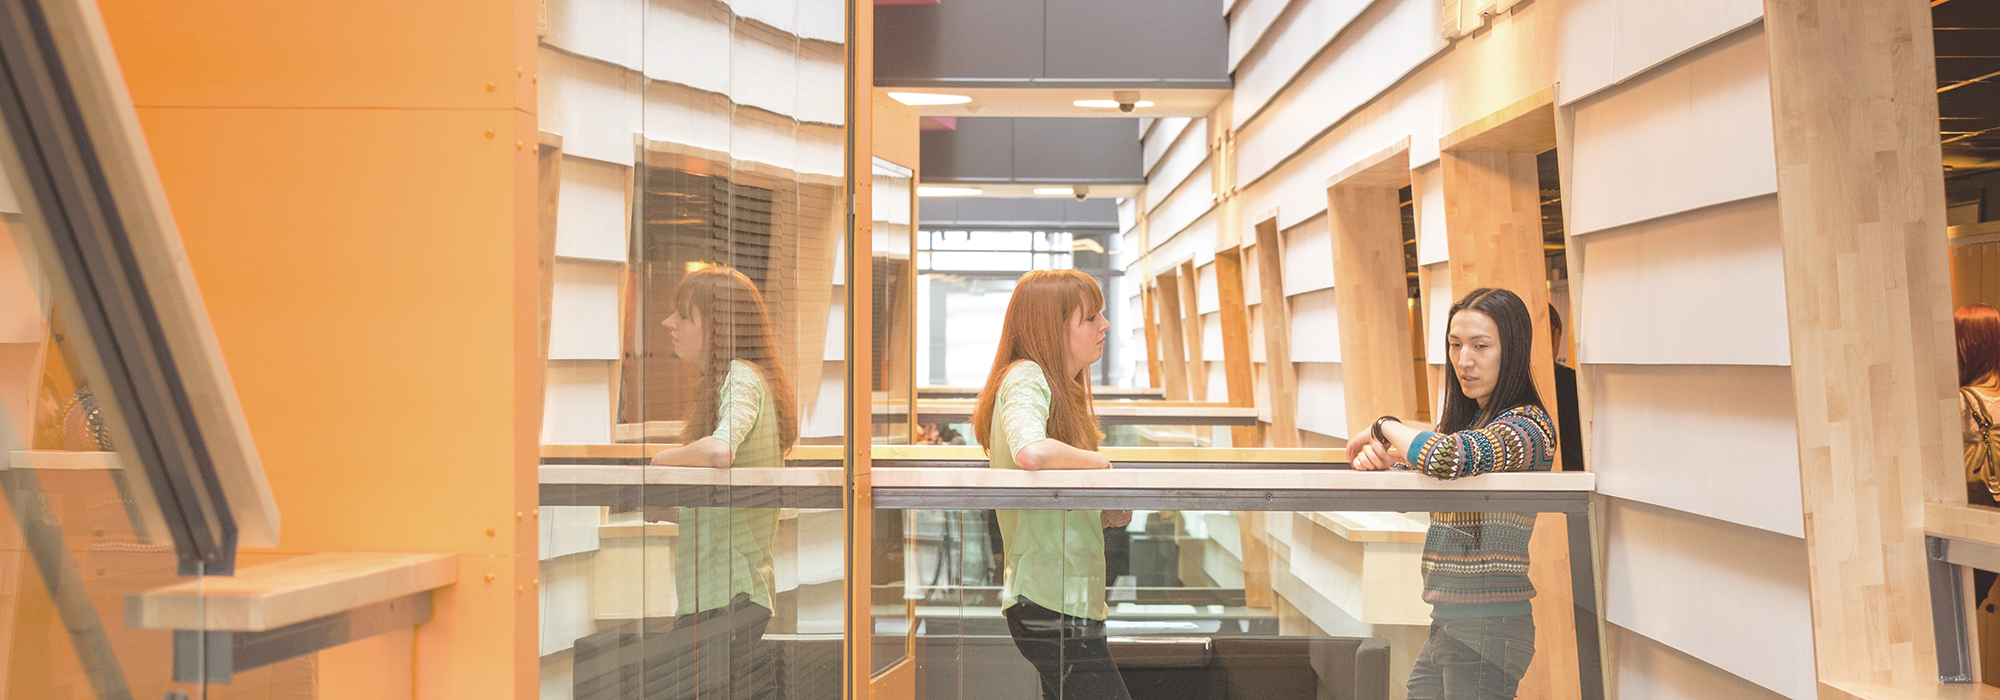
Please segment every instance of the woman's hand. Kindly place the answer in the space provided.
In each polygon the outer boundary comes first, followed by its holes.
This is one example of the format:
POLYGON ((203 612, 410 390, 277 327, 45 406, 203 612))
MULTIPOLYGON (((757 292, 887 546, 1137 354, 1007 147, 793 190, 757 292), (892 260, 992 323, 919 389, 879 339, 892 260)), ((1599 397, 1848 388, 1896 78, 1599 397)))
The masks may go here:
POLYGON ((1392 469, 1397 460, 1390 455, 1379 442, 1369 439, 1350 459, 1351 468, 1360 471, 1386 471, 1392 469))
POLYGON ((1102 528, 1120 528, 1128 526, 1133 519, 1133 510, 1103 510, 1101 514, 1102 528))
POLYGON ((1360 435, 1352 436, 1346 446, 1346 456, 1350 463, 1356 461, 1366 447, 1375 443, 1374 438, 1371 431, 1363 431, 1360 435))

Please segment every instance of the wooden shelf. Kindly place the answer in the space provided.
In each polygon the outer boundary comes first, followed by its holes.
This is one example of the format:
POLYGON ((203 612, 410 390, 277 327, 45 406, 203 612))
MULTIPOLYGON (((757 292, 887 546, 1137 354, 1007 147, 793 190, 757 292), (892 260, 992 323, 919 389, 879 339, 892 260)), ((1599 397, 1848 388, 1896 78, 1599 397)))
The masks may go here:
POLYGON ((134 628, 244 632, 263 632, 455 584, 459 566, 453 553, 417 553, 328 552, 243 568, 234 576, 210 576, 129 595, 126 602, 127 625, 134 628))
POLYGON ((1902 684, 1874 683, 1843 681, 1821 681, 1822 698, 1853 698, 1857 700, 2000 700, 2000 688, 1975 683, 1955 684, 1946 684, 1934 682, 1921 682, 1902 684))
POLYGON ((13 451, 8 461, 0 466, 0 470, 15 469, 84 471, 97 470, 115 471, 123 468, 116 452, 90 451, 13 451))
MULTIPOLYGON (((1123 469, 1037 472, 983 468, 910 468, 880 467, 872 470, 875 488, 964 488, 1183 489, 1467 491, 1515 491, 1588 492, 1594 489, 1594 473, 1498 473, 1447 482, 1412 472, 1364 472, 1345 470, 1243 469, 1123 469)), ((844 470, 839 467, 807 467, 756 469, 716 469, 630 465, 542 465, 539 482, 546 485, 642 485, 840 487, 844 482, 844 470)))
POLYGON ((1936 536, 2000 546, 2000 509, 1957 504, 1926 503, 1925 508, 1925 532, 1936 536))

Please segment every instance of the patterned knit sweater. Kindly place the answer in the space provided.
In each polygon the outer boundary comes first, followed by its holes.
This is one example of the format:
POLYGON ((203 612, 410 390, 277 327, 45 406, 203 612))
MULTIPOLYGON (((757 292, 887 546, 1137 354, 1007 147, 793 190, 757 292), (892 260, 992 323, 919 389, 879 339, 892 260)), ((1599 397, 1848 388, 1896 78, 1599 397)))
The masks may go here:
MULTIPOLYGON (((1529 544, 1537 513, 1437 513, 1432 513, 1422 559, 1424 582, 1423 600, 1433 605, 1433 618, 1452 619, 1528 614, 1535 590, 1528 577, 1529 544)), ((1457 479, 1490 472, 1550 470, 1553 462, 1554 426, 1542 408, 1530 405, 1507 410, 1483 427, 1445 434, 1424 430, 1410 443, 1411 468, 1438 479, 1457 479)))

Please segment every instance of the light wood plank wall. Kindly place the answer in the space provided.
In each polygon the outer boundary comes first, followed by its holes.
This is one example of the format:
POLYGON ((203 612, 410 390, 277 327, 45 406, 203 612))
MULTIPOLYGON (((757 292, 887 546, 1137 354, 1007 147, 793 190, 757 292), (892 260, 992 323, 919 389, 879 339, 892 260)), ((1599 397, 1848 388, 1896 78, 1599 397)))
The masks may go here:
POLYGON ((1956 427, 1955 367, 1948 266, 1928 2, 1838 4, 1821 0, 1765 0, 1774 117, 1781 126, 1775 140, 1793 373, 1819 681, 1935 687, 1938 670, 1930 620, 1923 534, 1924 502, 1963 503, 1965 496, 1956 427))
MULTIPOLYGON (((1230 5, 1231 57, 1236 86, 1223 118, 1233 152, 1218 175, 1180 132, 1212 130, 1199 118, 1155 125, 1144 143, 1150 181, 1137 207, 1149 230, 1126 260, 1134 270, 1192 259, 1199 268, 1244 230, 1244 263, 1259 408, 1273 416, 1294 406, 1299 426, 1325 426, 1332 438, 1372 414, 1341 398, 1358 378, 1340 293, 1343 273, 1332 268, 1335 220, 1328 212, 1327 179, 1405 138, 1416 210, 1425 343, 1434 391, 1441 385, 1443 312, 1483 271, 1447 204, 1470 194, 1454 190, 1473 154, 1445 163, 1448 132, 1528 100, 1543 108, 1544 145, 1558 145, 1568 247, 1569 306, 1561 309, 1578 369, 1586 453, 1607 497, 1600 518, 1609 678, 1614 696, 1804 698, 1816 696, 1792 383, 1790 325, 1779 240, 1769 70, 1760 0, 1714 0, 1700 10, 1640 0, 1553 0, 1499 4, 1450 31, 1437 1, 1342 3, 1313 0, 1238 0, 1230 5), (1676 458, 1661 440, 1698 432, 1720 446, 1713 460, 1676 458), (1745 582, 1717 588, 1701 581, 1745 582)), ((1300 568, 1279 548, 1272 575, 1278 591, 1305 591, 1300 568)), ((1329 614, 1324 603, 1289 606, 1307 616, 1329 614)), ((1505 164, 1531 185, 1533 162, 1505 164)), ((1536 206, 1503 223, 1527 230, 1536 206)), ((1356 630, 1333 618, 1316 618, 1318 628, 1356 630)), ((1543 279, 1537 264, 1518 264, 1524 279, 1543 279)), ((1532 186, 1512 191, 1524 205, 1532 186)))
POLYGON ((1399 190, 1410 183, 1407 139, 1365 159, 1328 179, 1328 215, 1332 225, 1337 306, 1349 436, 1366 430, 1377 416, 1390 415, 1414 419, 1422 403, 1409 362, 1416 357, 1410 325, 1399 190))

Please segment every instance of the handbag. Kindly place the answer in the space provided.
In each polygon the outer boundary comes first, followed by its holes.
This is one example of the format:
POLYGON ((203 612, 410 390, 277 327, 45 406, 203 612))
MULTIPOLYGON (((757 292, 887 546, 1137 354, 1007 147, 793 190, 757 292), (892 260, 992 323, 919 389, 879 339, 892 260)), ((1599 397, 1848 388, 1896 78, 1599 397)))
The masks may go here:
POLYGON ((1964 454, 1967 483, 1983 483, 1990 494, 2000 496, 2000 435, 1995 435, 1993 418, 1986 409, 1985 404, 1976 393, 1969 389, 1961 387, 1960 392, 1970 409, 1972 417, 1978 429, 1979 437, 1974 441, 1965 445, 1964 454))

